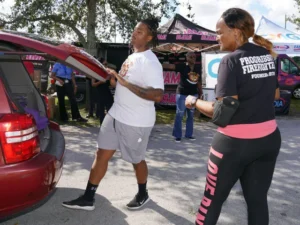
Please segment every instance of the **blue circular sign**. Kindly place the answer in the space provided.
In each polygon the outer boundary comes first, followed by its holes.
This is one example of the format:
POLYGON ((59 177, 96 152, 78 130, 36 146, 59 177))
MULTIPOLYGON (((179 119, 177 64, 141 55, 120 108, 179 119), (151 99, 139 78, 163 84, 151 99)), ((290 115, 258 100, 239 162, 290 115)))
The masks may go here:
POLYGON ((209 62, 208 67, 208 75, 212 77, 213 78, 217 78, 218 74, 213 72, 212 67, 213 69, 214 64, 219 63, 221 62, 221 58, 216 58, 218 59, 213 59, 213 60, 209 62))
POLYGON ((300 40, 300 36, 296 34, 286 34, 286 35, 289 39, 296 40, 300 40))

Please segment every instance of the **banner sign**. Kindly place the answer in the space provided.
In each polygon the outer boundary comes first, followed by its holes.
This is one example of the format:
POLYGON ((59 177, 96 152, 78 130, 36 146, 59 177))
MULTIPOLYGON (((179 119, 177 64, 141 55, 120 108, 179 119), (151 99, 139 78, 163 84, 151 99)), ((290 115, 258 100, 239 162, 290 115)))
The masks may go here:
POLYGON ((176 105, 176 92, 166 92, 168 93, 164 93, 162 101, 158 104, 162 105, 172 106, 176 105))
POLYGON ((172 71, 165 71, 163 72, 164 80, 164 84, 167 85, 178 85, 178 84, 180 81, 180 72, 172 71))
POLYGON ((204 64, 203 67, 203 75, 202 80, 205 81, 205 87, 210 88, 215 88, 215 86, 217 83, 218 70, 221 59, 227 54, 225 53, 218 53, 212 52, 214 53, 202 53, 202 63, 204 64))
POLYGON ((273 43, 273 48, 276 53, 281 54, 299 54, 300 40, 300 35, 291 31, 287 30, 284 28, 276 24, 264 17, 262 17, 255 33, 267 39, 273 43))

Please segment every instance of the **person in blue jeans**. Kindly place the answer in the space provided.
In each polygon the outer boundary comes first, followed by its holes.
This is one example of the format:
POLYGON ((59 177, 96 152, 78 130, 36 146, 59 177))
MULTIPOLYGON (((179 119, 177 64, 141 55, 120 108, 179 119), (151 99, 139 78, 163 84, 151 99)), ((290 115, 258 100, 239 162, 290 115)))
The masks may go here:
POLYGON ((176 114, 173 131, 173 135, 176 142, 181 142, 182 136, 182 122, 185 112, 187 117, 186 123, 185 139, 194 140, 196 139, 193 135, 193 123, 194 109, 190 109, 186 108, 185 104, 185 100, 188 95, 192 95, 197 97, 201 97, 202 93, 201 70, 201 64, 196 64, 196 55, 192 52, 188 52, 186 55, 186 63, 182 64, 163 64, 163 69, 175 70, 176 72, 180 72, 180 81, 177 87, 176 94, 176 114))

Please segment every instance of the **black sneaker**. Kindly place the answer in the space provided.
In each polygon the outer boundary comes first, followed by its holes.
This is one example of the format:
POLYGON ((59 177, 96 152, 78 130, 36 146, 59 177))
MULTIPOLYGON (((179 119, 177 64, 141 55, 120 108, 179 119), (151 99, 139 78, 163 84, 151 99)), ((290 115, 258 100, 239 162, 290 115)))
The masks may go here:
POLYGON ((79 209, 84 210, 91 211, 95 209, 94 203, 94 199, 93 201, 88 201, 82 196, 80 196, 80 197, 74 200, 69 201, 67 202, 63 202, 62 205, 63 206, 67 208, 74 209, 79 209))
POLYGON ((181 142, 181 138, 175 138, 175 142, 181 143, 179 142, 181 142))
POLYGON ((134 210, 139 209, 145 205, 146 203, 150 201, 150 199, 148 193, 145 193, 147 194, 143 197, 140 197, 137 193, 135 196, 130 202, 126 205, 128 209, 134 210))
POLYGON ((191 141, 195 141, 196 139, 196 138, 192 136, 190 137, 184 137, 187 139, 191 141))

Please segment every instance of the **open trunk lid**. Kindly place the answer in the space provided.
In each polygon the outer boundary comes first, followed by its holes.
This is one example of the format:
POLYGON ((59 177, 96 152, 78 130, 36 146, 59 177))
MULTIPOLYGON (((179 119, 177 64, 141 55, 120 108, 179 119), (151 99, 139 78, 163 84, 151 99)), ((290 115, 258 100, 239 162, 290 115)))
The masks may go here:
POLYGON ((75 46, 65 43, 46 38, 41 37, 37 35, 26 33, 14 31, 6 30, 0 30, 0 40, 5 42, 10 43, 18 47, 18 51, 46 53, 47 55, 44 57, 48 57, 67 65, 81 72, 90 78, 94 78, 98 80, 105 81, 108 76, 104 66, 97 60, 92 56, 83 50, 75 46))

